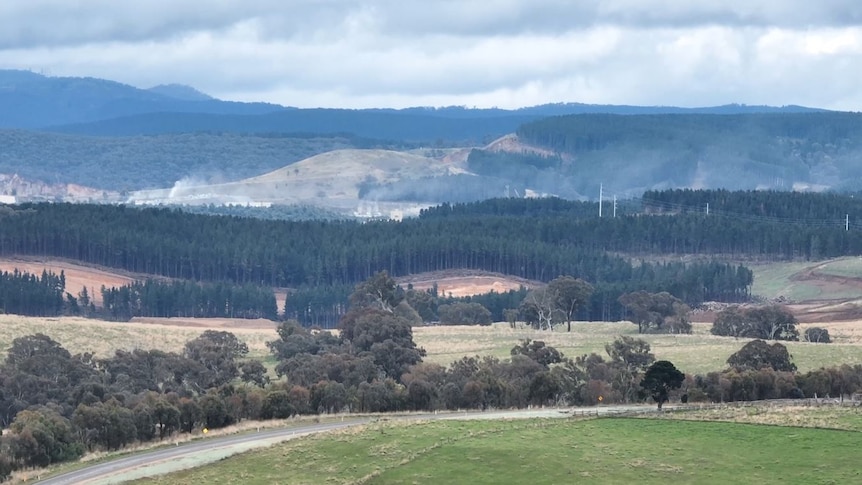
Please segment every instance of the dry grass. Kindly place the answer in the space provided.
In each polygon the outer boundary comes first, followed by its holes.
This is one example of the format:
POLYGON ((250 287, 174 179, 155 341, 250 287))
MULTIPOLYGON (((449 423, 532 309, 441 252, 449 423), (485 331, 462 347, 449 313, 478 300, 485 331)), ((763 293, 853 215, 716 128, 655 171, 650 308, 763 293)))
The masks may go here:
POLYGON ((671 419, 702 421, 714 421, 798 427, 839 429, 853 431, 862 431, 862 414, 858 407, 831 405, 805 406, 786 406, 752 405, 750 406, 731 406, 722 408, 668 413, 660 417, 671 419))
POLYGON ((207 319, 198 320, 204 325, 194 327, 162 324, 130 323, 109 322, 71 317, 47 318, 0 315, 0 351, 5 352, 15 338, 40 332, 59 342, 73 354, 87 352, 93 353, 98 357, 110 357, 115 350, 152 349, 179 352, 187 341, 194 339, 207 329, 228 330, 235 334, 249 346, 250 356, 259 357, 269 355, 265 343, 277 337, 274 324, 271 329, 249 328, 234 328, 226 325, 223 319, 214 319, 210 325, 206 325, 207 319))
MULTIPOLYGON (((426 361, 446 365, 464 356, 487 355, 506 358, 512 347, 524 339, 542 340, 572 357, 595 352, 605 356, 604 346, 620 335, 639 337, 649 342, 657 358, 670 360, 686 373, 704 373, 726 368, 725 360, 744 345, 748 340, 714 336, 709 333, 710 323, 695 323, 693 335, 637 335, 637 326, 626 322, 611 323, 579 322, 573 325, 571 334, 561 327, 555 332, 540 331, 521 327, 512 329, 504 322, 485 327, 473 326, 446 326, 418 327, 414 329, 414 340, 427 351, 426 361)), ((68 317, 42 318, 0 315, 0 351, 7 350, 14 338, 35 333, 44 333, 59 342, 72 353, 91 352, 100 357, 110 357, 116 349, 156 349, 179 352, 184 344, 207 329, 231 331, 248 344, 251 358, 270 358, 266 343, 278 337, 273 322, 230 319, 143 319, 127 323, 119 323, 68 317)), ((836 344, 814 344, 803 342, 785 342, 800 371, 843 364, 862 364, 862 321, 816 324, 828 329, 836 344)), ((811 324, 802 324, 801 331, 811 324)))
MULTIPOLYGON (((710 323, 695 323, 693 335, 638 335, 636 326, 627 322, 612 323, 580 322, 573 325, 571 334, 561 327, 555 332, 540 331, 524 328, 511 329, 507 324, 497 324, 486 327, 451 327, 443 326, 414 328, 414 340, 428 352, 426 360, 445 365, 465 355, 489 355, 502 358, 508 356, 511 348, 524 339, 542 340, 572 357, 594 352, 605 356, 604 346, 622 334, 641 338, 649 342, 656 357, 674 362, 680 369, 688 373, 704 373, 725 368, 727 358, 742 347, 748 340, 714 336, 709 333, 710 323)), ((786 342, 795 362, 801 371, 842 364, 862 364, 862 322, 841 322, 833 324, 817 324, 828 329, 838 344, 814 344, 802 342, 786 342)))

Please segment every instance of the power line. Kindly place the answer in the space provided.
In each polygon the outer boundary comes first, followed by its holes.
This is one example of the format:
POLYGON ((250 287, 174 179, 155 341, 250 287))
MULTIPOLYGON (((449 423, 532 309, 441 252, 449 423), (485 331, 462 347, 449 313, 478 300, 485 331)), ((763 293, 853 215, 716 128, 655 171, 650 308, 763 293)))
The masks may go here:
POLYGON ((663 212, 698 213, 711 217, 724 217, 742 221, 790 225, 799 225, 815 227, 841 227, 846 230, 855 229, 862 229, 862 222, 851 221, 849 213, 834 219, 815 218, 783 217, 752 214, 716 209, 708 204, 701 206, 695 206, 650 199, 630 199, 634 201, 640 200, 642 210, 655 209, 663 212))

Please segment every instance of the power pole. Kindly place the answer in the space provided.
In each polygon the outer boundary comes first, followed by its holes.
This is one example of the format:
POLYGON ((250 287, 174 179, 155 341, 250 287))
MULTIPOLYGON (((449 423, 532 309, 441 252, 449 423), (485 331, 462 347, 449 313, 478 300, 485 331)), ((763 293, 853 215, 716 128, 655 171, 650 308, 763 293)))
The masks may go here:
POLYGON ((599 216, 601 219, 602 215, 602 209, 603 189, 603 184, 600 184, 599 203, 599 216))
POLYGON ((845 231, 849 231, 849 214, 846 214, 845 217, 845 231))
POLYGON ((616 218, 617 208, 617 198, 615 194, 613 197, 613 218, 616 218))
POLYGON ((706 215, 709 215, 709 204, 707 201, 706 206, 706 215))

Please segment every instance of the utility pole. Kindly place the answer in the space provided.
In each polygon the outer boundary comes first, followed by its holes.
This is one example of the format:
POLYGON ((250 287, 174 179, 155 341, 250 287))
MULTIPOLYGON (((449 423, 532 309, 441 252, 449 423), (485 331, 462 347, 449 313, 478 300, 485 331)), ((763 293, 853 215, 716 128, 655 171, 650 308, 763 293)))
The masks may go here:
POLYGON ((845 231, 849 231, 849 214, 846 214, 845 217, 845 231))
POLYGON ((602 215, 602 209, 603 189, 603 184, 600 184, 599 203, 599 216, 601 219, 602 215))
POLYGON ((615 194, 613 197, 613 218, 616 218, 617 208, 617 198, 615 194))
POLYGON ((709 215, 709 204, 707 201, 706 206, 706 215, 709 215))

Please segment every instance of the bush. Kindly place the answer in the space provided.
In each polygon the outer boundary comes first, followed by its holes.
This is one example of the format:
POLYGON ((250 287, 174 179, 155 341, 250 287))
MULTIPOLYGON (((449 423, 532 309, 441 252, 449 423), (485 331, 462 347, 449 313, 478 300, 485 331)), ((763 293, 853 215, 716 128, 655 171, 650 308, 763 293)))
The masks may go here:
POLYGON ((445 304, 438 306, 438 313, 441 324, 448 325, 490 325, 492 320, 490 311, 482 305, 474 302, 468 303, 457 302, 457 303, 445 304))
POLYGON ((809 342, 818 343, 831 343, 831 339, 828 330, 820 327, 812 327, 805 330, 804 335, 805 341, 809 342))

